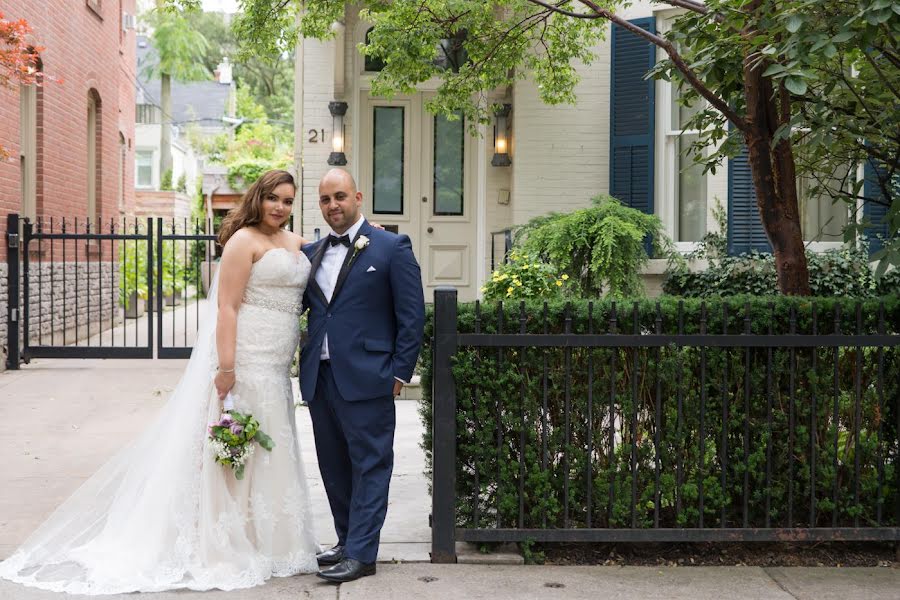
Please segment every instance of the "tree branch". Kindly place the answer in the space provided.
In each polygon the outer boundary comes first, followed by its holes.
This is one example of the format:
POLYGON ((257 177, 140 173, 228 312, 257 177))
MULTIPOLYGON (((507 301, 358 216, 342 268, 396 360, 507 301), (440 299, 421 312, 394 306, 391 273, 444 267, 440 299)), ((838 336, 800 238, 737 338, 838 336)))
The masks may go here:
POLYGON ((602 17, 649 41, 665 51, 673 63, 695 90, 730 121, 741 131, 746 133, 749 128, 745 120, 739 115, 723 100, 708 88, 691 69, 670 41, 658 35, 649 32, 631 23, 625 19, 589 0, 579 0, 602 17))
POLYGON ((896 98, 900 99, 900 94, 897 89, 892 83, 889 78, 887 78, 874 60, 864 47, 862 53, 881 79, 883 84, 889 89, 896 98))
MULTIPOLYGON (((695 2, 691 0, 653 0, 656 2, 682 8, 701 14, 705 15, 709 14, 709 9, 701 3, 695 2)), ((717 16, 717 20, 721 18, 717 16)))

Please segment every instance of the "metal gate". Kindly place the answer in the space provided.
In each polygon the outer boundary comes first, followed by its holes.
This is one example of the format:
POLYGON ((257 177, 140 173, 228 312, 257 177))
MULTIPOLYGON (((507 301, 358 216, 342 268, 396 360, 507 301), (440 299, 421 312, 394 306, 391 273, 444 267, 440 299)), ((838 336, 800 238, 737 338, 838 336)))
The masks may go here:
POLYGON ((8 347, 7 368, 14 369, 34 358, 175 358, 188 358, 192 349, 193 338, 202 317, 206 291, 215 271, 215 236, 211 221, 163 218, 126 218, 104 221, 73 218, 40 218, 32 221, 10 213, 7 220, 7 341, 8 347))

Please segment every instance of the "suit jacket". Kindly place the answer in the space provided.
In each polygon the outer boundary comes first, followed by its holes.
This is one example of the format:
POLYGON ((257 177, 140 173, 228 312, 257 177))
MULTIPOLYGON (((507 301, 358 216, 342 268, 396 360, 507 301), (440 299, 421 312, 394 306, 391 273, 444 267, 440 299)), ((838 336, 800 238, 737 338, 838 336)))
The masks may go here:
POLYGON ((316 273, 328 244, 327 237, 302 248, 312 264, 309 280, 303 299, 304 306, 309 309, 307 342, 301 350, 300 373, 301 392, 305 401, 312 402, 314 398, 323 341, 327 332, 330 358, 339 392, 348 401, 358 401, 392 395, 395 378, 407 381, 411 380, 422 342, 425 313, 420 268, 414 256, 409 237, 375 229, 365 220, 356 235, 368 237, 369 245, 354 255, 355 245, 349 248, 329 303, 316 281, 316 273))

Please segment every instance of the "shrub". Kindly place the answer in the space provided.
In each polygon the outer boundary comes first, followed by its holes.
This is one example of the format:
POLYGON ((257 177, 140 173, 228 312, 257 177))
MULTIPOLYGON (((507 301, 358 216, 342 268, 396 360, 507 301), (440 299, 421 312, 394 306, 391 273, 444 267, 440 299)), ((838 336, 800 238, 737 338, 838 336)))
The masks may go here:
MULTIPOLYGON (((457 524, 466 527, 518 527, 520 485, 524 528, 562 527, 567 514, 569 527, 587 526, 589 489, 593 527, 653 527, 655 514, 657 446, 660 458, 659 489, 659 527, 698 527, 702 507, 704 527, 732 527, 742 527, 745 509, 749 527, 786 526, 790 510, 793 526, 853 526, 857 518, 861 526, 898 524, 893 502, 898 493, 898 399, 900 395, 900 348, 786 349, 667 347, 659 348, 460 348, 453 363, 457 402, 457 524), (815 492, 812 485, 812 447, 815 451, 815 492), (809 522, 809 504, 816 506, 815 521, 809 522)), ((739 297, 706 301, 667 298, 624 305, 607 300, 548 303, 514 303, 459 306, 459 332, 473 333, 477 310, 482 333, 517 330, 523 313, 528 333, 543 333, 545 309, 549 334, 562 333, 567 315, 574 333, 608 333, 614 314, 618 332, 660 331, 697 333, 704 321, 708 332, 742 333, 747 303, 752 333, 788 332, 794 312, 797 333, 812 332, 812 305, 817 307, 817 333, 833 333, 836 317, 843 333, 855 332, 858 306, 863 333, 877 331, 880 302, 837 299, 739 297)), ((428 316, 423 354, 421 415, 426 424, 423 444, 430 467, 432 426, 432 314, 428 316)), ((896 334, 900 321, 900 298, 883 300, 884 320, 888 333, 896 334)))
POLYGON ((659 250, 669 246, 662 233, 662 227, 659 218, 625 206, 618 200, 610 196, 598 196, 592 199, 592 206, 564 214, 554 213, 535 218, 516 230, 514 246, 524 254, 531 254, 557 267, 561 273, 569 274, 581 295, 594 298, 602 293, 615 297, 642 296, 644 292, 640 274, 649 257, 647 253, 647 242, 651 239, 659 250))
MULTIPOLYGON (((700 272, 690 272, 685 261, 671 262, 663 284, 663 291, 670 295, 688 297, 728 296, 746 294, 766 296, 779 294, 773 254, 754 251, 736 256, 727 255, 727 218, 720 206, 716 213, 720 232, 707 234, 700 243, 699 249, 686 258, 691 259, 705 259, 709 261, 708 269, 700 272)), ((879 297, 897 293, 900 289, 900 269, 893 269, 877 279, 870 263, 867 243, 864 239, 858 246, 820 252, 806 252, 811 286, 813 296, 879 297)))
POLYGON ((492 274, 491 278, 482 288, 485 300, 518 300, 530 298, 543 298, 547 299, 560 297, 568 291, 570 278, 568 274, 560 274, 554 265, 542 262, 533 255, 512 251, 505 263, 500 265, 492 274))

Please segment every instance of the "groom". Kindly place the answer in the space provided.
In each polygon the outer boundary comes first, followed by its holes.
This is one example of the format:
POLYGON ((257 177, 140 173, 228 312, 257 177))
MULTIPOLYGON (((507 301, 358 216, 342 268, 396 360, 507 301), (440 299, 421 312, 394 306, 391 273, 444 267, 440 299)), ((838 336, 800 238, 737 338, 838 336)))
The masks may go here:
POLYGON ((394 399, 411 379, 422 341, 424 322, 424 302, 419 265, 414 257, 409 237, 373 228, 360 213, 362 196, 348 172, 332 168, 319 183, 319 203, 324 218, 334 233, 302 249, 313 264, 303 303, 310 308, 308 338, 301 355, 300 378, 302 395, 309 405, 320 470, 329 501, 338 538, 337 546, 318 555, 319 565, 327 567, 318 576, 337 584, 374 574, 380 534, 387 510, 389 485, 393 466, 393 441, 396 421, 394 399))

